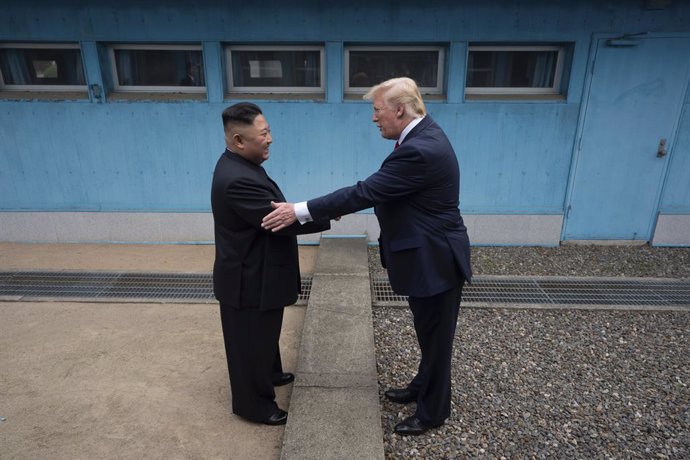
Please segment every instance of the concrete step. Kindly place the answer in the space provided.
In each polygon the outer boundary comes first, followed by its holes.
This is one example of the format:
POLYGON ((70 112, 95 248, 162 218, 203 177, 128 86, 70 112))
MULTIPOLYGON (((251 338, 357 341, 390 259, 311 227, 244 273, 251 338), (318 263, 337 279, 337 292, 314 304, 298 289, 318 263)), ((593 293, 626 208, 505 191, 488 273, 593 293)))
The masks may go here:
POLYGON ((368 266, 366 238, 322 238, 312 280, 312 289, 305 318, 294 386, 290 404, 290 414, 284 436, 281 458, 286 460, 295 459, 350 459, 354 458, 383 459, 384 455, 378 391, 371 308, 372 304, 368 266))

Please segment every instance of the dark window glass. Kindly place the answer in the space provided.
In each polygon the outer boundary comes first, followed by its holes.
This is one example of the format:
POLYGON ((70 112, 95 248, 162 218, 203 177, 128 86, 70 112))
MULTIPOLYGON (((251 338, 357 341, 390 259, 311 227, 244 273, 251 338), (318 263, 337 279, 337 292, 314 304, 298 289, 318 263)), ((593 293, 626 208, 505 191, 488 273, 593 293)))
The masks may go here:
POLYGON ((438 79, 439 50, 411 51, 395 51, 375 50, 371 51, 351 50, 349 54, 349 87, 354 88, 367 88, 391 78, 400 77, 409 77, 416 81, 419 87, 435 88, 439 86, 438 79))
POLYGON ((0 69, 5 85, 85 85, 85 81, 80 52, 78 49, 52 48, 0 48, 0 69))
POLYGON ((470 50, 468 62, 467 87, 490 88, 553 88, 558 56, 558 51, 488 51, 470 50))
POLYGON ((316 50, 255 51, 251 50, 231 50, 233 87, 297 87, 312 88, 321 86, 321 74, 320 51, 316 50))
POLYGON ((114 49, 118 82, 120 86, 205 86, 205 81, 203 69, 203 59, 201 50, 149 50, 127 49, 114 49))

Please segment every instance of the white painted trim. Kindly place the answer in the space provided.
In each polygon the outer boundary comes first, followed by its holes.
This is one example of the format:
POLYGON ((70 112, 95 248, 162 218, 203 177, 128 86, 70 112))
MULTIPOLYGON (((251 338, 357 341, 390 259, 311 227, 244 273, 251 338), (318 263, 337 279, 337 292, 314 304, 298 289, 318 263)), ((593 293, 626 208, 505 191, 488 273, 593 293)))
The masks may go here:
POLYGON ((281 45, 229 45, 225 47, 227 81, 228 85, 228 92, 235 93, 270 94, 275 93, 281 94, 290 93, 304 94, 321 93, 325 93, 325 61, 324 46, 316 45, 293 46, 281 45), (281 87, 247 86, 235 86, 233 79, 232 64, 232 51, 319 51, 319 86, 309 87, 281 87))
POLYGON ((117 67, 115 57, 115 50, 157 50, 180 51, 200 51, 202 54, 202 63, 204 58, 202 45, 169 45, 147 44, 113 44, 108 47, 108 53, 110 64, 113 86, 113 90, 119 92, 129 92, 133 93, 140 92, 160 92, 165 93, 169 92, 178 93, 205 93, 207 89, 206 86, 185 86, 181 85, 169 86, 153 86, 131 85, 120 85, 117 71, 117 67))
POLYGON ((0 48, 7 48, 34 49, 80 49, 79 44, 75 43, 18 43, 4 42, 0 44, 0 48))
MULTIPOLYGON (((557 51, 557 55, 556 64, 554 72, 554 81, 552 87, 467 87, 465 83, 465 94, 470 95, 546 95, 561 94, 561 84, 563 73, 565 54, 565 46, 553 45, 539 45, 503 46, 481 45, 472 45, 468 47, 468 56, 473 51, 557 51)), ((469 66, 466 72, 470 72, 469 66)))
MULTIPOLYGON (((4 91, 24 91, 47 92, 87 91, 87 85, 18 85, 6 84, 1 71, 0 72, 0 89, 4 91)), ((81 49, 78 43, 0 43, 0 48, 11 49, 75 49, 79 51, 83 74, 86 79, 86 72, 81 54, 81 49)))
POLYGON ((442 46, 411 46, 400 45, 396 46, 346 46, 344 49, 344 94, 353 95, 365 94, 369 88, 352 88, 350 85, 349 71, 350 67, 350 51, 436 51, 440 54, 437 63, 437 71, 438 79, 436 87, 424 87, 420 86, 419 89, 422 94, 443 94, 445 70, 445 48, 442 46))

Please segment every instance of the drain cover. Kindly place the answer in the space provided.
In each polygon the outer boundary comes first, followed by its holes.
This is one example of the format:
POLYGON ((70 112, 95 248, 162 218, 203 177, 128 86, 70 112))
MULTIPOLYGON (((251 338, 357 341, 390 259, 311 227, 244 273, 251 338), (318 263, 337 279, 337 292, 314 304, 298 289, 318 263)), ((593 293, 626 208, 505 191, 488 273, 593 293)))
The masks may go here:
MULTIPOLYGON (((102 301, 196 301, 211 302, 215 301, 213 293, 212 278, 210 274, 142 273, 103 273, 81 272, 0 272, 0 298, 9 298, 15 300, 28 300, 52 298, 65 300, 72 299, 102 301)), ((302 280, 302 291, 296 304, 307 304, 311 288, 311 277, 304 276, 302 280)))
MULTIPOLYGON (((670 280, 621 279, 571 278, 491 277, 475 277, 471 285, 466 285, 463 291, 463 303, 501 303, 522 304, 567 305, 674 306, 690 306, 690 282, 670 280)), ((407 298, 394 293, 386 277, 372 278, 374 306, 394 306, 407 304, 407 298)))

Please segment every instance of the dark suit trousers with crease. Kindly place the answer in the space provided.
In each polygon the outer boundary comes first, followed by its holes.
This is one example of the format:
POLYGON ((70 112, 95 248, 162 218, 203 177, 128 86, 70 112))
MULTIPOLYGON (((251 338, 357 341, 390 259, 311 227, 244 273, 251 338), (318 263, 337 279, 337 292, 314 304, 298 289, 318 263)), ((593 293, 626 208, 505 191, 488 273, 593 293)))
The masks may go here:
POLYGON ((409 297, 409 305, 413 315, 414 325, 421 352, 421 360, 418 372, 407 388, 418 393, 415 417, 427 425, 437 425, 442 423, 450 416, 451 400, 451 366, 452 352, 463 282, 458 286, 431 297, 409 297))
POLYGON ((280 308, 263 311, 256 309, 237 309, 221 304, 220 310, 226 355, 231 387, 233 412, 249 421, 262 422, 278 410, 272 378, 282 373, 282 365, 279 348, 279 341, 284 309, 280 308))

